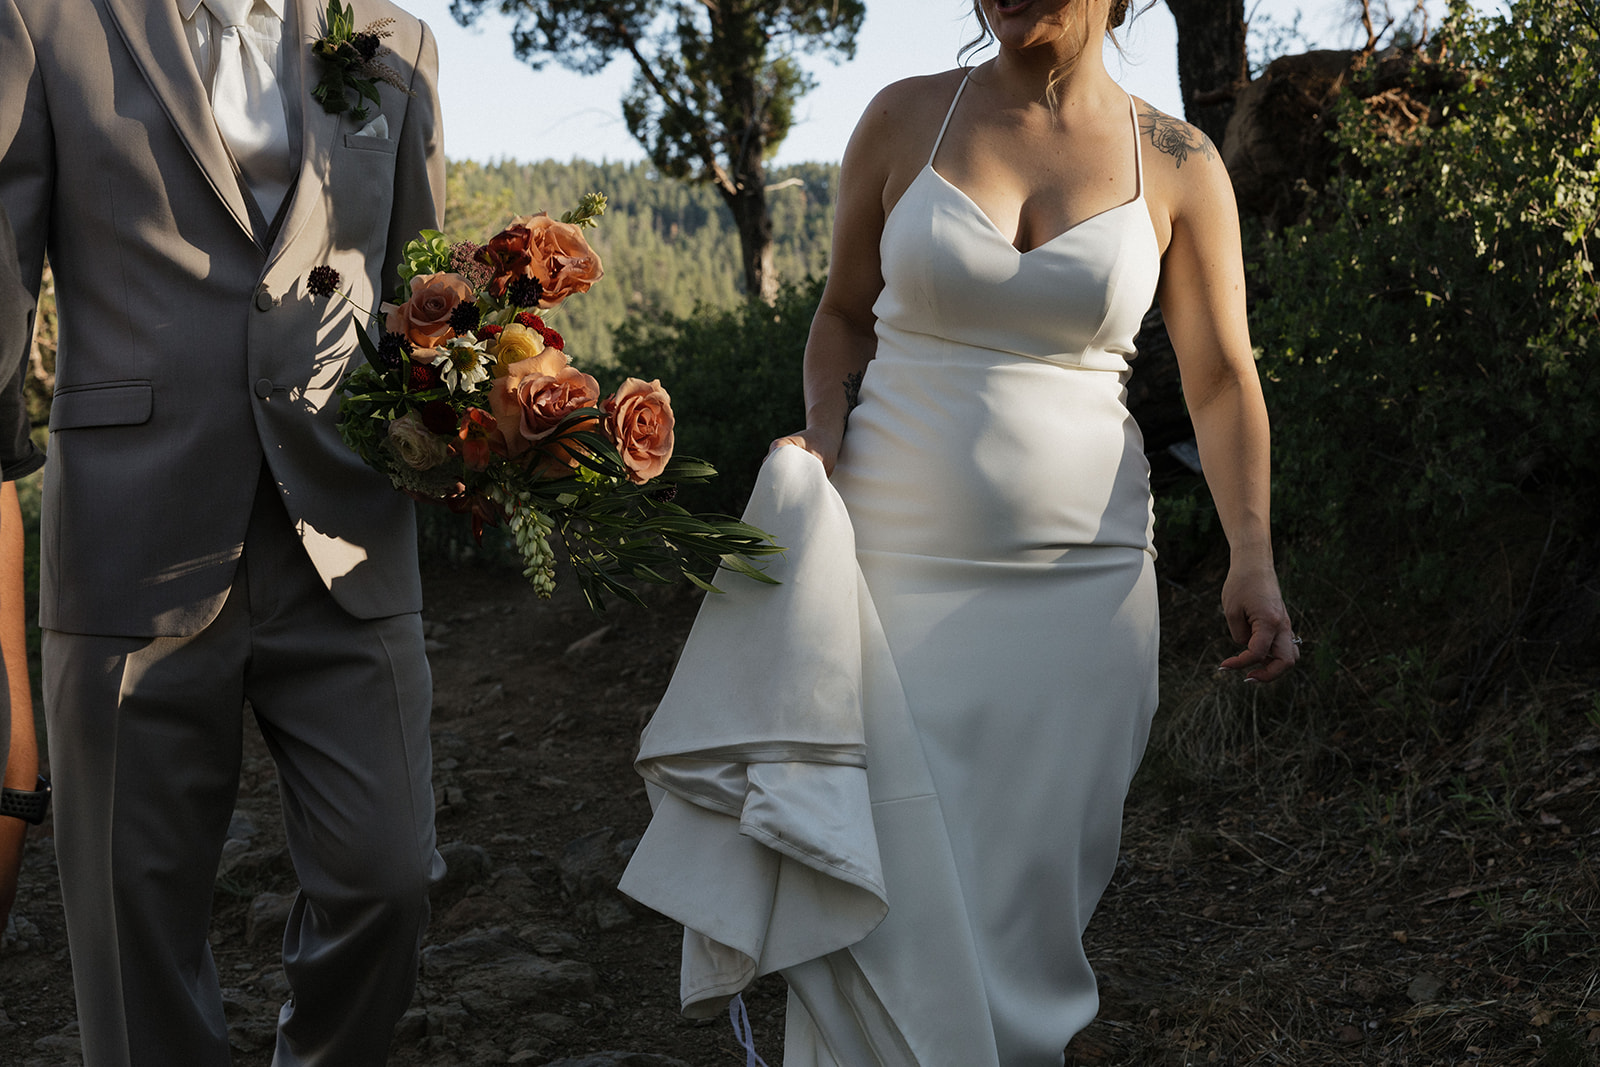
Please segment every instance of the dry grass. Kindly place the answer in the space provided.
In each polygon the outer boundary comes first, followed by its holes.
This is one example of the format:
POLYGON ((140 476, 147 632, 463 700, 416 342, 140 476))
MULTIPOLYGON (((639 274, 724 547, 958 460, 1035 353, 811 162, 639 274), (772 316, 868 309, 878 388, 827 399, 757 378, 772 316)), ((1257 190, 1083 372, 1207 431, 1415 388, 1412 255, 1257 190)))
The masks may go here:
POLYGON ((1600 1066, 1600 700, 1592 680, 1552 679, 1511 687, 1463 714, 1461 688, 1401 655, 1370 670, 1318 660, 1314 646, 1294 681, 1259 690, 1181 663, 1214 664, 1223 646, 1210 644, 1208 614, 1189 601, 1216 593, 1168 589, 1169 619, 1195 619, 1196 633, 1168 632, 1163 712, 1129 803, 1121 865, 1086 939, 1103 987, 1101 1018, 1069 1047, 1068 1065, 1304 1064, 1600 1066))

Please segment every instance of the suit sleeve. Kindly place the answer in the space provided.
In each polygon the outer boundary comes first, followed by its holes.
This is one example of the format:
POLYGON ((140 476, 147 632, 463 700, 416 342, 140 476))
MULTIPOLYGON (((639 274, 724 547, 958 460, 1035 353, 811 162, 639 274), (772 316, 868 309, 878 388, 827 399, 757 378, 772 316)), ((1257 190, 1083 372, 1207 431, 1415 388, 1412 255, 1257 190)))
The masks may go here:
POLYGON ((0 205, 7 213, 16 236, 17 256, 22 282, 31 302, 37 296, 44 258, 55 173, 55 150, 53 133, 31 34, 14 0, 0 0, 0 205))
POLYGON ((54 143, 31 37, 14 0, 0 0, 0 103, 0 477, 8 481, 37 469, 44 461, 29 439, 29 426, 23 394, 26 354, 31 343, 33 314, 41 277, 54 173, 54 143))
POLYGON ((442 116, 436 88, 438 63, 436 42, 429 28, 423 23, 419 49, 413 65, 412 93, 398 141, 392 212, 382 273, 383 296, 391 297, 399 281, 396 269, 402 248, 423 229, 441 229, 445 210, 446 163, 443 148, 442 116))
POLYGON ((27 412, 23 388, 32 333, 32 312, 34 303, 20 279, 16 250, 6 212, 0 204, 0 481, 10 481, 30 473, 43 464, 43 456, 33 444, 30 437, 31 424, 27 412))

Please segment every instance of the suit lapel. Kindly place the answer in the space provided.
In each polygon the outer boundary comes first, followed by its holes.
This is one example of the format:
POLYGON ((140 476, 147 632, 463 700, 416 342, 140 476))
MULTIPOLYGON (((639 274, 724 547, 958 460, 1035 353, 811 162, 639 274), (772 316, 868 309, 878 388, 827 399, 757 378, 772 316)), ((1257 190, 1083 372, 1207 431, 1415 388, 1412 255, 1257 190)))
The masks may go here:
POLYGON ((301 145, 299 174, 269 256, 269 262, 280 256, 304 227, 320 203, 330 170, 331 153, 339 135, 341 116, 329 113, 310 96, 311 89, 322 74, 311 52, 311 42, 326 32, 325 9, 314 0, 290 0, 294 8, 294 41, 285 39, 284 87, 291 100, 300 109, 301 145))
POLYGON ((187 149, 245 233, 260 242, 236 170, 209 110, 209 96, 197 73, 176 4, 169 0, 104 0, 124 42, 187 149))

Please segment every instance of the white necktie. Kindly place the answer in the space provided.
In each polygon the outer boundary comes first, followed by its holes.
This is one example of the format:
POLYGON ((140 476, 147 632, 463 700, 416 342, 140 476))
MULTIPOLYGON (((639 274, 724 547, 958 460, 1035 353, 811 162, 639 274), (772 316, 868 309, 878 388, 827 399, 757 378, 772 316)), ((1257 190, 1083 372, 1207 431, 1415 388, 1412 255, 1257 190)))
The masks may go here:
POLYGON ((274 69, 246 22, 255 0, 203 0, 224 30, 216 43, 216 66, 212 86, 212 107, 217 125, 267 221, 273 220, 293 178, 283 95, 274 69))

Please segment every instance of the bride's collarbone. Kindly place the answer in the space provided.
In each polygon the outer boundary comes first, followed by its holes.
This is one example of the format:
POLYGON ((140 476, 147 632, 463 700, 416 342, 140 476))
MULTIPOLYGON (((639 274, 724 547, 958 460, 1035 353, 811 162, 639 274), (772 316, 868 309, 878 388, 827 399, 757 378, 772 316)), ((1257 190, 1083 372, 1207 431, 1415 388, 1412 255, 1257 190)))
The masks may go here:
POLYGON ((1138 169, 1132 154, 1132 138, 1124 137, 1128 160, 1112 159, 1102 147, 1077 152, 1025 153, 998 153, 984 149, 946 152, 943 146, 931 164, 939 177, 965 195, 1018 248, 1037 247, 1093 218, 1135 200, 1140 194, 1138 169))
POLYGON ((1131 112, 1122 108, 1065 118, 1040 115, 1037 110, 1002 109, 985 112, 977 98, 970 109, 958 106, 942 139, 937 140, 931 163, 941 176, 967 194, 1004 231, 1003 221, 1015 223, 1010 229, 1036 231, 1042 240, 1136 197, 1140 191, 1138 136, 1131 112))

